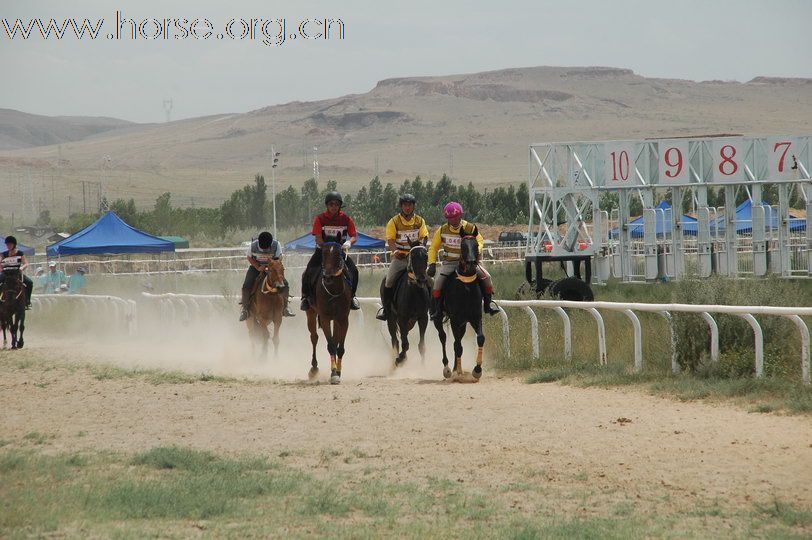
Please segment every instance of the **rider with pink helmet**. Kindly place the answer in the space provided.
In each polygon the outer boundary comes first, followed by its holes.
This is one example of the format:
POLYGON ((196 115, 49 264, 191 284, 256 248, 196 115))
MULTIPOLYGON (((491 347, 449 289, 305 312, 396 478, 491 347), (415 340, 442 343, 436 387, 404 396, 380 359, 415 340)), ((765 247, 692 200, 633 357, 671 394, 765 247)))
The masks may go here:
MULTIPOLYGON (((453 201, 446 204, 443 210, 447 223, 438 228, 434 236, 428 251, 429 275, 436 276, 434 283, 432 294, 436 301, 436 308, 431 319, 443 320, 442 289, 447 277, 455 271, 460 254, 461 231, 473 235, 476 230, 475 225, 462 219, 463 213, 463 206, 458 202, 453 201), (436 268, 438 252, 442 248, 445 254, 438 274, 436 268)), ((490 274, 479 264, 477 271, 483 294, 483 306, 485 312, 492 315, 499 312, 499 307, 492 301, 493 287, 490 274)), ((479 248, 479 252, 482 253, 484 245, 483 237, 477 231, 476 238, 479 248)))

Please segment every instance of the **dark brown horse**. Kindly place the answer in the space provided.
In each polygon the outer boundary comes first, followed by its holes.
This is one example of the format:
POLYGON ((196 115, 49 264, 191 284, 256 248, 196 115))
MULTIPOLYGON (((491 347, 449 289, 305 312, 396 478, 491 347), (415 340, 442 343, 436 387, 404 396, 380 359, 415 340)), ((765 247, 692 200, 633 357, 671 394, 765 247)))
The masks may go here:
POLYGON ((262 358, 267 356, 269 333, 268 327, 270 323, 274 324, 273 342, 275 355, 278 355, 279 332, 283 316, 283 311, 285 304, 285 297, 288 293, 285 284, 284 267, 281 260, 273 259, 268 264, 268 270, 260 273, 255 282, 249 307, 249 317, 246 321, 252 342, 252 346, 257 343, 262 343, 262 358))
POLYGON ((11 335, 11 349, 23 348, 24 342, 23 336, 25 327, 25 307, 26 299, 25 288, 21 272, 17 270, 5 270, 3 283, 0 287, 0 325, 3 335, 3 347, 7 347, 7 339, 6 330, 8 329, 11 335))
MULTIPOLYGON (((467 324, 471 325, 477 336, 478 353, 476 359, 476 365, 472 371, 472 375, 476 381, 481 377, 485 338, 482 327, 482 294, 477 278, 478 247, 475 236, 465 235, 461 241, 461 253, 455 273, 449 275, 443 287, 443 294, 446 312, 449 316, 454 341, 453 345, 455 358, 453 371, 456 376, 462 376, 462 340, 465 334, 467 324)), ((452 376, 452 371, 448 366, 448 359, 446 355, 446 335, 442 322, 434 321, 442 346, 444 375, 447 379, 452 376)))
POLYGON ((321 329, 327 342, 327 347, 331 361, 331 385, 340 383, 342 360, 345 351, 344 344, 349 324, 349 315, 352 298, 352 287, 347 281, 347 270, 339 238, 338 241, 326 241, 321 246, 322 255, 321 270, 315 281, 314 290, 315 303, 307 310, 307 322, 313 351, 309 375, 312 380, 318 375, 318 365, 316 357, 316 346, 318 341, 317 324, 321 329))
MULTIPOLYGON (((417 323, 419 331, 419 338, 418 349, 422 358, 425 362, 425 332, 428 325, 428 311, 430 303, 430 290, 427 284, 427 251, 421 242, 412 242, 408 256, 406 270, 396 281, 393 301, 387 322, 392 347, 396 356, 395 361, 395 367, 401 366, 405 361, 409 347, 408 333, 417 323), (400 344, 398 340, 398 331, 400 335, 400 344)), ((381 281, 381 297, 383 297, 386 278, 381 281)))

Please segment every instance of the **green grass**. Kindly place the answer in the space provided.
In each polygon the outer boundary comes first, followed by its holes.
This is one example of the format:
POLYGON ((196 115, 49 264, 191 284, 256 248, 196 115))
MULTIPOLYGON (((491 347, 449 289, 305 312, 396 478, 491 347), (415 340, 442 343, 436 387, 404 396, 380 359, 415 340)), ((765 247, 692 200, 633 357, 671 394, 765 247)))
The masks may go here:
POLYGON ((720 536, 802 536, 812 525, 812 513, 782 499, 765 500, 748 509, 726 506, 723 499, 698 504, 694 512, 647 512, 630 500, 601 505, 591 498, 595 490, 549 494, 532 478, 509 489, 481 491, 475 486, 437 477, 413 482, 392 481, 384 477, 362 477, 346 472, 327 471, 316 475, 281 465, 262 456, 221 456, 210 452, 178 447, 160 447, 130 456, 108 453, 44 455, 35 451, 0 450, 0 536, 145 536, 178 537, 204 532, 207 536, 251 537, 285 536, 347 538, 389 537, 510 538, 641 538, 674 534, 674 530, 687 537, 720 536), (569 500, 591 509, 587 515, 562 510, 561 503, 569 500), (524 509, 516 509, 509 502, 519 496, 524 509))
POLYGON ((601 366, 581 362, 568 367, 557 366, 536 370, 525 379, 530 384, 556 382, 581 387, 595 387, 638 386, 653 394, 667 396, 683 401, 702 400, 723 400, 742 405, 752 412, 766 413, 777 411, 798 414, 809 414, 812 410, 812 389, 797 382, 781 378, 765 378, 759 379, 751 377, 728 378, 687 374, 674 375, 645 369, 642 373, 634 373, 627 367, 616 364, 601 366))

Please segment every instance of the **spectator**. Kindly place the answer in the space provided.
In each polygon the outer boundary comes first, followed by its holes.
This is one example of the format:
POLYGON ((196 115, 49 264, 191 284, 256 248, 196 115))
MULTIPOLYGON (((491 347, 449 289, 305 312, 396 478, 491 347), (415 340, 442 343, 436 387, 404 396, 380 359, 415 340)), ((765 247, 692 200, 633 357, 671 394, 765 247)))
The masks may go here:
POLYGON ((39 294, 46 292, 47 282, 47 275, 45 272, 45 267, 41 266, 36 269, 34 280, 35 289, 39 294))
POLYGON ((60 286, 67 282, 64 272, 58 269, 55 261, 51 261, 49 264, 49 271, 45 276, 46 285, 45 290, 46 293, 55 294, 60 292, 60 286))
POLYGON ((81 294, 85 292, 87 281, 85 277, 86 272, 86 268, 80 265, 72 275, 68 279, 68 294, 81 294))

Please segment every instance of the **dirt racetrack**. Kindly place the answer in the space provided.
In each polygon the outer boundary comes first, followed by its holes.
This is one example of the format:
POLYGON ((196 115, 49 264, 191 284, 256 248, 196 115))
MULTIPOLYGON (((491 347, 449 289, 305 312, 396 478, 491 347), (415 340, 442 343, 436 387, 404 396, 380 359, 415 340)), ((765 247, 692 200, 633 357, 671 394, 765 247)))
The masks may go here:
POLYGON ((282 459, 288 465, 321 472, 376 470, 392 480, 416 482, 439 477, 511 498, 511 507, 531 509, 540 495, 506 493, 504 487, 528 482, 543 484, 545 504, 588 515, 624 501, 648 512, 689 510, 716 500, 734 508, 777 498, 808 509, 812 504, 812 424, 809 417, 752 414, 732 406, 686 403, 646 395, 634 390, 581 389, 554 384, 528 385, 518 378, 487 371, 480 384, 453 384, 441 380, 439 368, 406 372, 405 378, 374 376, 345 380, 340 386, 267 380, 215 380, 157 384, 142 376, 115 375, 72 364, 76 360, 95 362, 110 351, 87 356, 79 345, 55 346, 49 343, 21 351, 0 351, 0 438, 19 442, 31 431, 50 436, 46 452, 93 450, 138 451, 162 445, 180 445, 227 453, 254 453, 282 459))

